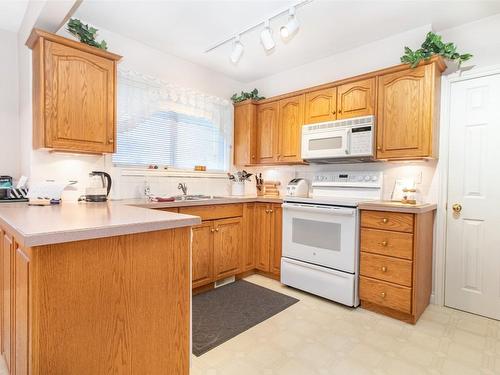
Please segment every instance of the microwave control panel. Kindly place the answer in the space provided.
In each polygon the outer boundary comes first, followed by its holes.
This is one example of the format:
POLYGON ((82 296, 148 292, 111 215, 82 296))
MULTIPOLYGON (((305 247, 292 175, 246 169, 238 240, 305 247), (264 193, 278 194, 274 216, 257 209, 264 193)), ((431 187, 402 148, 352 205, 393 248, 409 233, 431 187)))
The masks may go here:
POLYGON ((373 141, 373 131, 372 126, 363 126, 361 127, 353 128, 351 132, 351 146, 350 155, 361 156, 368 155, 372 155, 373 141))

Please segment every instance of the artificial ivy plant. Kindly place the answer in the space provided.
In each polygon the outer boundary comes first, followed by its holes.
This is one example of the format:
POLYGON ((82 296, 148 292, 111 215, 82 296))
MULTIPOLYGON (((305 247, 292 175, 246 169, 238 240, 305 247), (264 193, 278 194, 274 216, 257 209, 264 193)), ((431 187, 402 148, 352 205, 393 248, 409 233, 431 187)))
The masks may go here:
POLYGON ((257 100, 255 101, 261 100, 266 98, 258 95, 258 91, 256 88, 250 92, 244 92, 243 90, 239 96, 236 92, 231 98, 234 104, 248 99, 257 100))
POLYGON ((79 38, 82 43, 105 50, 107 50, 107 44, 105 40, 102 40, 99 44, 95 39, 98 30, 88 25, 84 24, 78 19, 71 18, 68 23, 67 27, 68 26, 67 30, 72 34, 79 38))
POLYGON ((408 47, 404 47, 405 53, 401 58, 401 62, 409 64, 413 68, 417 66, 422 60, 427 60, 435 55, 439 55, 449 60, 456 62, 459 68, 463 62, 467 61, 473 57, 473 55, 468 53, 463 54, 457 53, 457 46, 451 42, 447 43, 443 42, 441 36, 431 31, 427 35, 425 40, 422 44, 420 48, 414 51, 408 47))

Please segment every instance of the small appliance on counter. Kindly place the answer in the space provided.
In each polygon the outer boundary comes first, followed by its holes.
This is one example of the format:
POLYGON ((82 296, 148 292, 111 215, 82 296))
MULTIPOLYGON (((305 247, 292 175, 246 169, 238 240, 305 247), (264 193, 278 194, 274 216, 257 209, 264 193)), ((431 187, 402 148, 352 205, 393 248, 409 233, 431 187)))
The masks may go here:
POLYGON ((89 174, 90 180, 90 186, 86 188, 86 193, 84 196, 80 197, 79 201, 94 202, 106 202, 111 191, 112 181, 111 177, 108 173, 100 171, 94 171, 89 174))
POLYGON ((28 201, 27 197, 27 189, 24 187, 27 180, 24 176, 20 181, 18 185, 15 189, 13 186, 13 180, 11 176, 0 176, 0 203, 24 202, 28 201))
POLYGON ((286 195, 290 197, 308 197, 309 195, 309 186, 308 181, 302 178, 295 178, 290 181, 287 186, 286 191, 286 195))

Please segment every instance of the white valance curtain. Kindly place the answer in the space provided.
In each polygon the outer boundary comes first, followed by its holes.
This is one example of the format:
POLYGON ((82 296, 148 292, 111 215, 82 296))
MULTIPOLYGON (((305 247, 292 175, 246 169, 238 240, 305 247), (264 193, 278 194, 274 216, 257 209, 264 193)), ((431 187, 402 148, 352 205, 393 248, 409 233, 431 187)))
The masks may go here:
POLYGON ((128 70, 118 69, 118 121, 119 125, 118 132, 124 132, 132 129, 156 113, 162 111, 169 111, 206 119, 213 123, 229 140, 232 132, 232 107, 229 100, 205 94, 195 90, 172 85, 157 78, 128 70))

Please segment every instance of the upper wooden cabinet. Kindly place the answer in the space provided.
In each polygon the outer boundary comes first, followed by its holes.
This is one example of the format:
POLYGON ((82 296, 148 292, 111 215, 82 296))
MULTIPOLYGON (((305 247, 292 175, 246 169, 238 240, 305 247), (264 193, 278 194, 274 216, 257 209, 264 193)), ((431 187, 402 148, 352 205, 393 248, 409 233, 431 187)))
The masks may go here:
POLYGON ((33 51, 33 148, 46 148, 55 150, 86 153, 111 153, 115 151, 116 131, 115 127, 116 115, 116 64, 122 57, 54 34, 35 29, 26 43, 33 51))
POLYGON ((258 158, 257 162, 261 164, 266 163, 274 163, 278 161, 278 154, 277 152, 279 139, 278 132, 278 115, 279 107, 278 102, 270 102, 272 103, 260 104, 257 107, 257 150, 258 158))
POLYGON ((300 95, 278 101, 279 103, 279 143, 277 159, 280 162, 301 162, 301 132, 304 119, 304 95, 300 95))
POLYGON ((337 87, 333 87, 329 88, 323 89, 305 93, 305 117, 304 124, 319 123, 319 122, 332 121, 337 119, 337 87))
POLYGON ((257 129, 256 125, 257 121, 257 107, 255 102, 249 100, 234 104, 234 165, 245 165, 254 164, 257 162, 256 145, 257 129))
POLYGON ((375 113, 375 98, 376 78, 367 79, 345 84, 338 86, 337 91, 338 92, 337 99, 337 119, 344 119, 354 117, 372 115, 375 113))
POLYGON ((438 105, 440 85, 440 76, 444 66, 432 62, 413 69, 407 69, 379 76, 378 89, 377 149, 377 159, 407 159, 429 157, 437 157, 437 137, 438 105))

